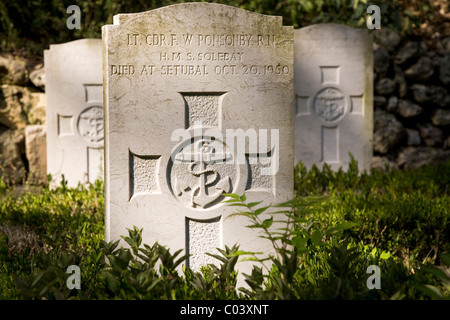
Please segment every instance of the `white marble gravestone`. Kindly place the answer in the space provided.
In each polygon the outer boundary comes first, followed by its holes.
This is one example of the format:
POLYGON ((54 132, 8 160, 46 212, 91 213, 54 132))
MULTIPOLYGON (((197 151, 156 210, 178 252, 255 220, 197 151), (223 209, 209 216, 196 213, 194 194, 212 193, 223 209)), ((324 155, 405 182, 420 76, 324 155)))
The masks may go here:
POLYGON ((295 106, 295 164, 301 161, 310 169, 314 164, 321 168, 325 162, 334 170, 341 168, 346 170, 350 161, 349 151, 357 161, 360 170, 370 170, 373 151, 373 68, 372 39, 367 30, 354 28, 337 24, 318 24, 295 30, 294 34, 295 50, 294 66, 295 106))
POLYGON ((204 253, 217 253, 215 249, 240 244, 242 250, 269 252, 272 247, 266 240, 259 238, 257 230, 245 227, 250 223, 243 217, 226 218, 237 210, 223 203, 225 193, 246 194, 249 202, 263 200, 266 205, 291 199, 293 193, 293 27, 283 27, 281 17, 265 16, 225 5, 202 3, 190 3, 173 5, 142 13, 118 15, 114 17, 114 25, 103 26, 105 121, 105 180, 106 240, 117 240, 134 226, 143 228, 143 243, 151 244, 157 241, 174 251, 180 249, 191 255, 186 264, 197 271, 202 265, 219 262, 204 253))
POLYGON ((46 111, 47 123, 47 172, 53 176, 53 185, 59 184, 63 175, 71 188, 80 183, 94 182, 98 178, 103 179, 103 158, 104 146, 103 119, 102 58, 101 39, 82 39, 62 44, 50 45, 49 49, 44 51, 44 57, 46 80, 46 91, 47 107, 46 111))

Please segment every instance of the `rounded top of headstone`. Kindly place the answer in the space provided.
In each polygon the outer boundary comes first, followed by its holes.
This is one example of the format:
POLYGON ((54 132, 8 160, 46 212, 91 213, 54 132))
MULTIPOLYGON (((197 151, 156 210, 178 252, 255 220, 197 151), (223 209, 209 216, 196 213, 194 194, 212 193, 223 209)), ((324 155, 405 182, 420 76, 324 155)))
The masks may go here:
POLYGON ((302 46, 308 46, 308 43, 314 42, 317 50, 319 51, 324 50, 330 54, 330 50, 339 51, 338 52, 351 50, 365 55, 368 54, 372 54, 373 39, 373 35, 366 29, 351 27, 346 25, 334 23, 324 23, 322 24, 316 24, 294 30, 294 38, 296 43, 302 43, 302 46))
POLYGON ((77 47, 81 46, 84 48, 91 46, 95 48, 94 50, 98 50, 99 49, 95 47, 101 47, 102 43, 102 39, 98 38, 86 38, 82 39, 79 39, 63 43, 56 44, 52 44, 49 46, 49 50, 62 50, 66 48, 72 48, 72 50, 77 47))
POLYGON ((310 29, 323 30, 337 30, 335 29, 344 30, 365 30, 367 29, 352 27, 344 24, 336 23, 317 23, 319 24, 314 24, 300 28, 296 29, 306 31, 310 29))
MULTIPOLYGON (((216 19, 219 18, 227 18, 235 24, 246 24, 246 17, 253 16, 260 18, 264 18, 266 24, 274 24, 272 25, 282 24, 282 16, 271 16, 258 13, 227 5, 215 3, 191 2, 193 3, 183 3, 170 5, 148 11, 136 13, 118 14, 113 17, 113 25, 124 25, 133 22, 136 18, 141 19, 149 17, 157 16, 161 23, 175 23, 183 21, 187 15, 195 19, 196 23, 201 24, 207 16, 208 12, 213 13, 216 19), (169 21, 164 21, 167 17, 169 21)), ((211 19, 207 21, 211 24, 211 19)))
POLYGON ((308 26, 301 28, 295 29, 294 34, 295 37, 305 37, 310 36, 316 38, 320 37, 324 41, 341 41, 348 38, 349 42, 354 41, 354 38, 358 37, 362 38, 366 36, 368 40, 372 37, 368 30, 363 28, 357 28, 349 26, 343 24, 333 23, 322 23, 308 26))

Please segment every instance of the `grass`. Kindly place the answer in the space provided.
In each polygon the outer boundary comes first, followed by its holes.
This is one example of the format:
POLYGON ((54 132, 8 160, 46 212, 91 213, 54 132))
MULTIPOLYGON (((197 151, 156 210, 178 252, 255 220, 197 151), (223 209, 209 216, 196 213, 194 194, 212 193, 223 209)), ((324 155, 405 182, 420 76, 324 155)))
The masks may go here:
MULTIPOLYGON (((270 258, 272 267, 268 270, 256 267, 246 276, 247 288, 236 288, 236 262, 249 256, 242 252, 238 244, 231 248, 223 248, 217 257, 217 264, 206 266, 198 273, 186 268, 180 273, 177 268, 186 258, 179 252, 171 252, 158 244, 142 244, 142 229, 135 228, 123 237, 130 247, 120 249, 117 243, 104 242, 104 203, 102 182, 69 189, 63 180, 58 188, 51 190, 47 186, 37 187, 9 187, 0 182, 0 299, 346 299, 449 299, 450 287, 449 256, 450 222, 450 163, 407 171, 391 169, 359 172, 355 160, 347 171, 332 172, 326 165, 322 170, 314 167, 308 171, 301 163, 295 168, 295 183, 296 197, 287 203, 277 205, 279 214, 288 216, 291 223, 284 229, 274 230, 273 219, 259 221, 258 215, 265 210, 265 203, 247 203, 244 195, 228 194, 228 202, 236 207, 236 214, 246 216, 253 227, 259 228, 277 247, 277 255, 270 258), (366 283, 369 276, 366 269, 371 265, 378 265, 381 271, 381 289, 369 290, 366 283), (81 289, 68 289, 66 283, 69 276, 66 272, 69 265, 78 265, 81 271, 81 289)), ((260 258, 255 254, 249 257, 255 261, 260 258)))

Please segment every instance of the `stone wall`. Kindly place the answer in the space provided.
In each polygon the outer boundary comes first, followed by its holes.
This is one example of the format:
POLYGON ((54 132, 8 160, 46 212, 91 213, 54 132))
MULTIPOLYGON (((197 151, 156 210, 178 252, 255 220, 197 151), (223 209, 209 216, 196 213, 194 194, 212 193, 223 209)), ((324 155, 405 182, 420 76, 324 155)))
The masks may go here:
POLYGON ((44 72, 42 60, 38 58, 31 59, 20 57, 7 53, 0 53, 0 175, 6 184, 20 184, 26 181, 40 183, 46 181, 46 173, 41 170, 46 167, 45 151, 45 141, 42 137, 42 132, 45 128, 45 101, 44 72), (41 129, 30 130, 32 125, 41 129), (41 139, 36 140, 39 131, 41 135, 41 139), (41 141, 37 145, 36 141, 41 141))
MULTIPOLYGON (((373 167, 391 166, 402 168, 417 168, 424 165, 450 160, 450 37, 440 37, 436 35, 432 39, 403 38, 395 32, 385 28, 374 32, 374 154, 373 167)), ((46 180, 45 137, 45 75, 41 57, 28 58, 18 57, 8 53, 0 53, 0 175, 6 183, 22 184, 26 181, 41 183, 46 180)))
POLYGON ((374 39, 374 155, 373 167, 378 167, 387 165, 403 168, 417 168, 424 165, 450 160, 450 37, 441 38, 436 32, 431 39, 411 38, 401 38, 399 34, 385 28, 375 32, 374 39))

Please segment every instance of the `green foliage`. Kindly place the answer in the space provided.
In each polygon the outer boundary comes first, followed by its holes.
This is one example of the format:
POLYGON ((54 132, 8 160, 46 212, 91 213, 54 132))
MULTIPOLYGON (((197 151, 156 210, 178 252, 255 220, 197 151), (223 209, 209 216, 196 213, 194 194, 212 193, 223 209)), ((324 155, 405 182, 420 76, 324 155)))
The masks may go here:
MULTIPOLYGON (((256 253, 242 253, 251 256, 250 260, 259 261, 266 268, 255 266, 250 274, 245 275, 249 288, 239 288, 250 299, 409 299, 426 298, 428 293, 423 288, 433 287, 428 281, 435 283, 427 274, 413 275, 401 259, 370 245, 366 245, 361 241, 357 242, 348 232, 359 227, 359 224, 346 221, 328 227, 313 218, 307 218, 310 213, 319 211, 328 200, 324 198, 300 198, 272 207, 257 208, 260 203, 246 203, 246 195, 227 194, 231 199, 225 201, 241 209, 235 214, 248 218, 250 228, 259 228, 262 232, 261 237, 272 242, 276 254, 272 256, 260 255, 256 253), (368 290, 366 283, 368 276, 366 272, 369 265, 378 265, 383 272, 382 290, 368 290), (260 218, 263 213, 272 209, 276 209, 270 213, 273 218, 260 218), (279 224, 275 229, 269 230, 274 224, 279 224)), ((424 269, 426 265, 419 265, 424 269)), ((442 293, 441 298, 446 296, 442 293)))
POLYGON ((204 268, 203 273, 194 272, 188 268, 183 268, 184 277, 179 274, 178 268, 185 260, 186 256, 179 257, 180 251, 173 253, 156 242, 153 246, 141 245, 141 239, 142 229, 129 229, 129 235, 123 238, 131 247, 119 247, 119 241, 109 243, 101 241, 100 246, 89 252, 72 251, 63 249, 59 252, 42 252, 33 258, 34 271, 24 277, 15 277, 19 298, 40 299, 162 299, 235 299, 240 297, 235 290, 236 278, 234 267, 237 260, 236 247, 220 250, 223 256, 216 256, 222 263, 220 268, 213 265, 204 268), (67 289, 66 282, 68 276, 65 272, 70 265, 78 265, 83 272, 81 276, 81 289, 67 289))
POLYGON ((437 265, 425 266, 420 271, 422 277, 433 278, 430 280, 437 280, 440 285, 424 284, 415 284, 416 288, 424 293, 433 299, 440 300, 450 300, 450 254, 440 254, 439 255, 443 264, 438 266, 437 265))
MULTIPOLYGON (((85 0, 76 2, 81 11, 81 29, 68 29, 65 23, 71 14, 66 12, 67 8, 75 3, 68 0, 36 0, 32 1, 24 0, 0 2, 0 43, 2 50, 17 50, 24 49, 28 52, 41 55, 43 50, 48 48, 50 44, 61 43, 82 38, 101 38, 101 26, 112 23, 113 15, 120 13, 129 13, 145 11, 177 3, 192 2, 181 0, 154 0, 150 1, 140 0, 127 1, 123 0, 85 0)), ((403 32, 410 32, 419 28, 422 22, 431 20, 432 4, 426 0, 421 7, 412 11, 410 2, 393 0, 387 1, 347 0, 288 0, 284 1, 272 0, 218 0, 216 1, 202 1, 221 3, 264 14, 282 16, 286 25, 292 25, 296 27, 304 27, 312 24, 333 22, 358 27, 365 27, 367 14, 367 7, 372 4, 378 5, 381 10, 381 25, 403 32)))
POLYGON ((222 248, 214 256, 216 263, 204 266, 200 272, 195 272, 183 264, 186 258, 180 251, 172 252, 157 243, 150 245, 142 243, 142 230, 135 227, 120 241, 107 243, 103 239, 103 185, 100 181, 86 187, 68 188, 64 179, 56 189, 45 187, 20 190, 0 184, 0 299, 446 299, 450 298, 449 255, 449 198, 450 163, 411 171, 385 170, 359 173, 356 161, 351 161, 350 170, 333 172, 328 168, 307 170, 301 163, 296 167, 296 197, 287 202, 270 206, 262 202, 247 202, 246 195, 228 194, 226 203, 236 209, 234 216, 244 217, 248 222, 248 227, 257 230, 262 238, 272 243, 274 255, 268 255, 245 251, 245 244, 222 248), (15 239, 6 235, 1 229, 11 225, 24 227, 36 233, 39 239, 39 250, 29 248, 19 252, 12 250, 15 239), (381 289, 368 290, 366 283, 368 278, 367 269, 372 264, 381 269, 381 289), (81 289, 68 289, 66 283, 69 276, 66 271, 70 265, 78 265, 81 271, 81 289), (238 273, 236 266, 240 260, 251 260, 256 264, 249 274, 244 274, 245 286, 237 285, 238 273))
POLYGON ((314 218, 323 226, 336 224, 345 221, 359 225, 348 232, 356 241, 361 241, 390 252, 412 263, 428 261, 434 263, 439 252, 450 252, 449 240, 450 236, 450 191, 448 187, 450 183, 450 163, 442 164, 409 171, 391 170, 386 171, 373 169, 369 172, 358 173, 357 163, 353 160, 347 173, 342 170, 335 172, 331 171, 327 165, 321 171, 315 166, 308 171, 301 162, 295 168, 295 186, 298 196, 325 194, 330 198, 321 209, 313 213, 314 218))
MULTIPOLYGON (((14 277, 17 281, 17 288, 23 292, 23 297, 42 297, 67 298, 60 293, 65 286, 66 270, 69 265, 76 264, 83 270, 90 269, 94 271, 100 267, 97 255, 104 232, 103 217, 104 213, 103 198, 103 183, 99 181, 90 185, 86 188, 80 185, 76 188, 68 188, 64 179, 59 186, 53 190, 49 189, 48 185, 37 188, 30 186, 23 186, 24 190, 14 187, 5 188, 0 194, 0 226, 21 226, 38 235, 38 248, 29 246, 37 244, 23 243, 28 248, 23 252, 16 252, 0 250, 0 266, 4 272, 7 286, 16 288, 14 277), (27 284, 17 279, 23 276, 29 278, 31 273, 41 281, 31 281, 27 284), (48 288, 38 286, 39 282, 48 282, 48 288)), ((6 237, 0 238, 0 248, 10 247, 12 239, 2 240, 6 237)), ((0 290, 0 298, 7 298, 11 291, 0 290)), ((20 238, 13 241, 25 241, 20 238)), ((97 277, 93 271, 92 277, 97 277)))

